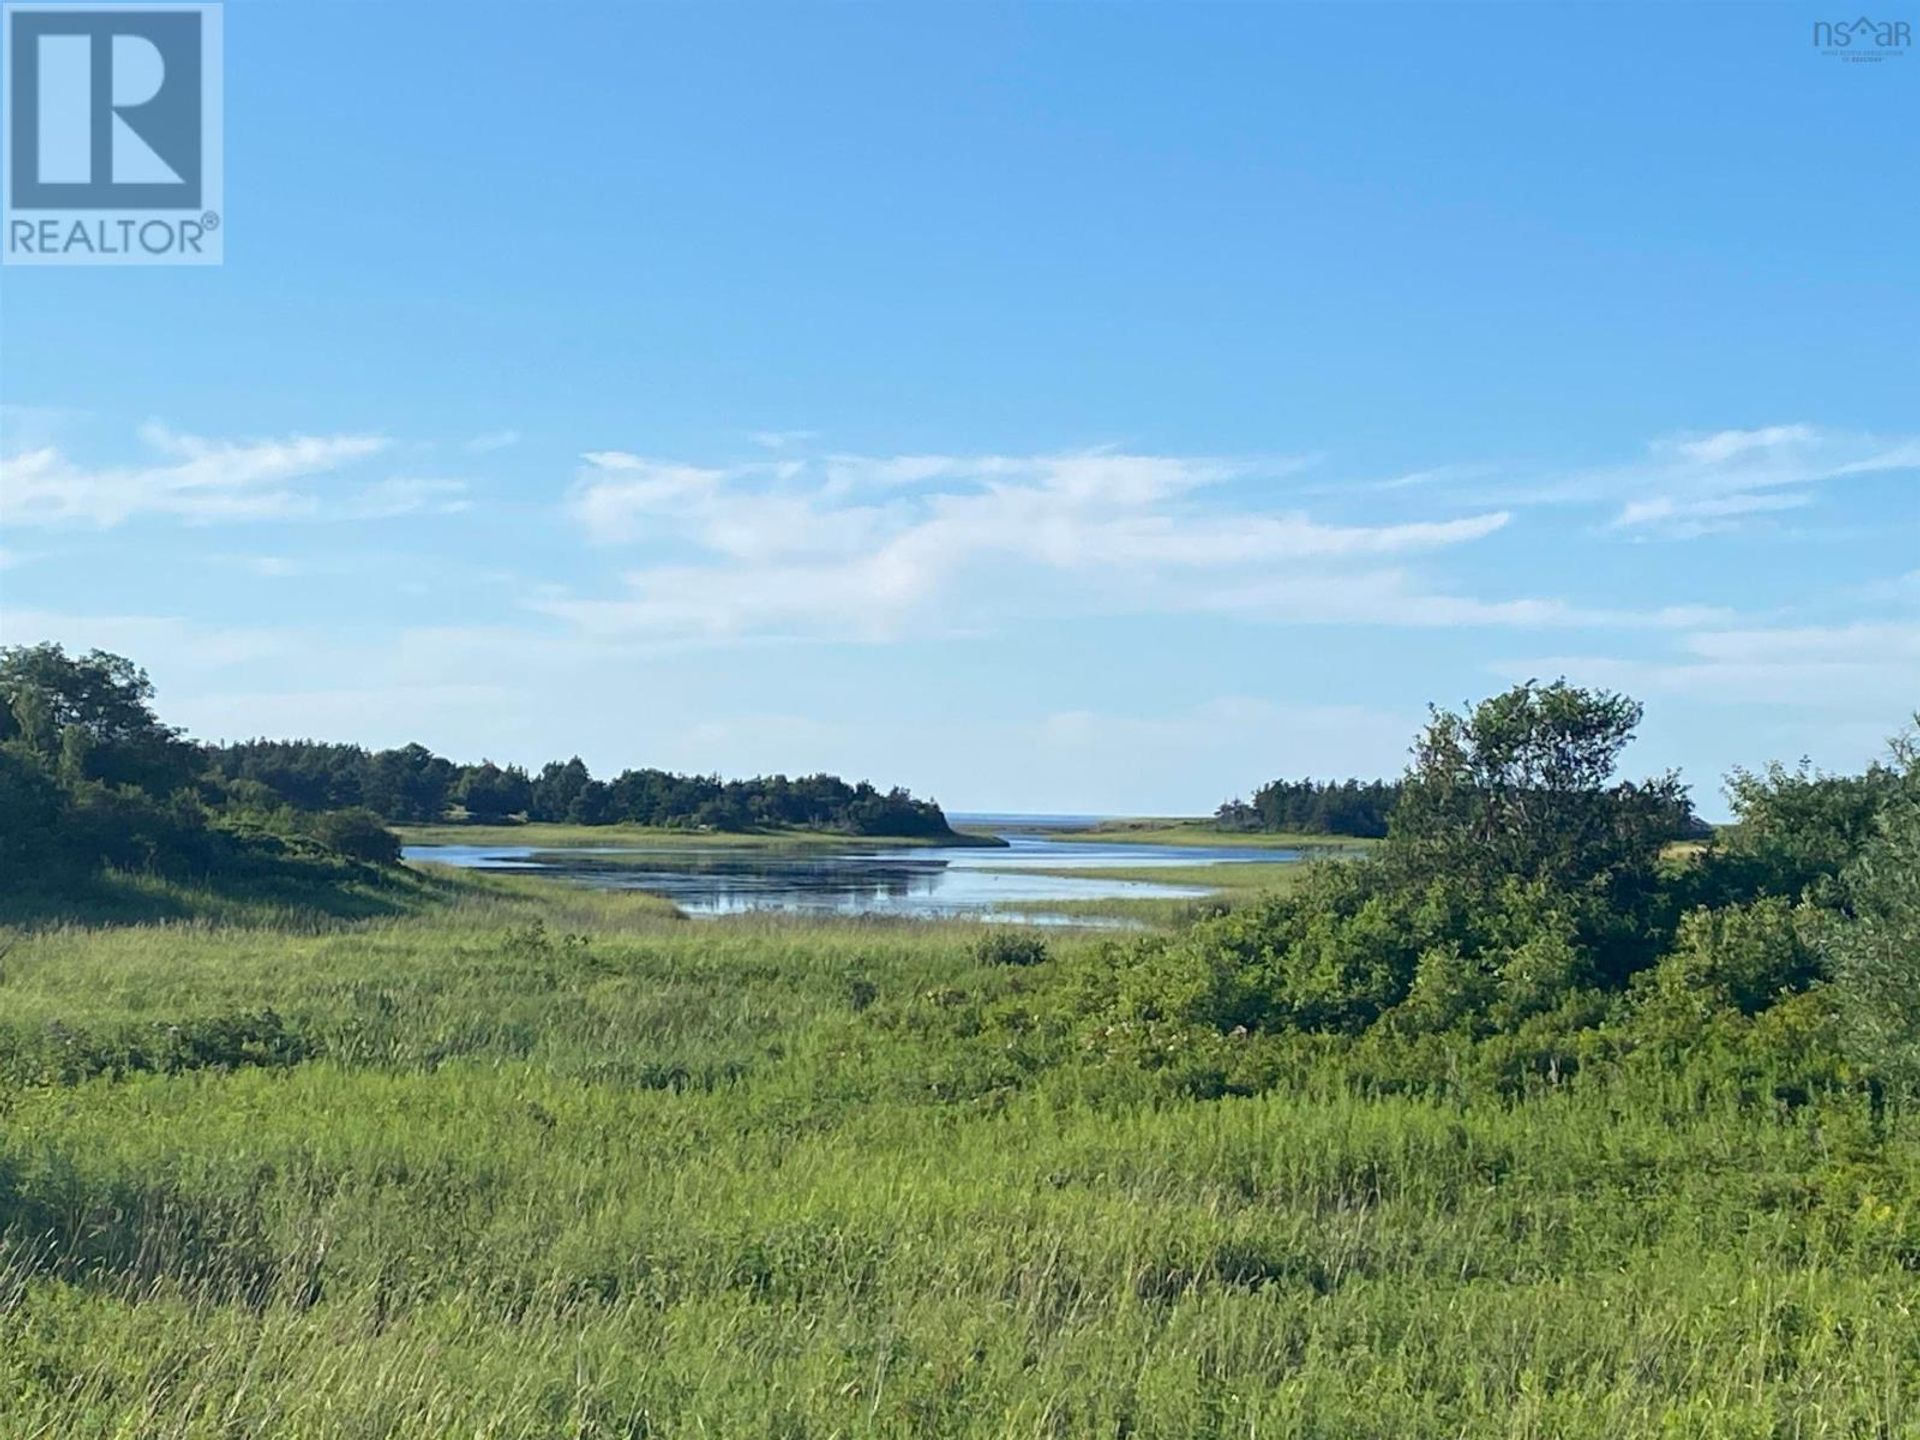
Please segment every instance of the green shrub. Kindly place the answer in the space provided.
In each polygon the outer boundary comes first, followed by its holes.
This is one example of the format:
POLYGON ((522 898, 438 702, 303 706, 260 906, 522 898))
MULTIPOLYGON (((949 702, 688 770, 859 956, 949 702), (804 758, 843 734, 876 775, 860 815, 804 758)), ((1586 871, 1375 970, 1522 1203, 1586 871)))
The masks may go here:
POLYGON ((1783 897, 1771 896, 1748 903, 1691 911, 1682 922, 1674 947, 1649 976, 1651 984, 1692 994, 1710 1003, 1727 1005, 1751 1016, 1790 994, 1804 990, 1823 974, 1817 939, 1822 920, 1810 905, 1796 906, 1783 897))
POLYGON ((19 1085, 74 1085, 99 1076, 122 1077, 138 1074, 179 1074, 203 1070, 232 1070, 249 1067, 280 1068, 299 1064, 321 1053, 321 1044, 267 1007, 255 1012, 235 1012, 176 1020, 114 1025, 101 1028, 70 1026, 56 1020, 36 1029, 14 1028, 0 1030, 0 1079, 19 1085))
POLYGON ((390 865, 400 863, 401 845, 399 836, 387 828, 379 816, 367 808, 355 808, 324 812, 307 818, 306 829, 312 838, 336 853, 375 864, 390 865))
MULTIPOLYGON (((1850 1049, 1860 1064, 1873 1076, 1903 1090, 1920 1089, 1920 798, 1902 800, 1883 819, 1879 832, 1844 877, 1854 905, 1854 915, 1834 929, 1830 942, 1835 988, 1850 1049)), ((1920 778, 1920 765, 1909 771, 1910 778, 1920 778)))
POLYGON ((1048 949, 1045 938, 1029 927, 1003 926, 991 929, 977 940, 973 947, 973 956, 980 964, 1030 966, 1048 960, 1048 949))

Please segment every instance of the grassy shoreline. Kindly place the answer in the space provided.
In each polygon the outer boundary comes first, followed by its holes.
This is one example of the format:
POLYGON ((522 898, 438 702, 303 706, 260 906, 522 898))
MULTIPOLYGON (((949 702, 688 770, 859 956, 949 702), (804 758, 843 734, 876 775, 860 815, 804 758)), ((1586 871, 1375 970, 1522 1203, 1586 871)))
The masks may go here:
POLYGON ((1204 888, 1211 894, 1285 889, 1297 883, 1307 864, 1299 861, 1258 862, 1158 866, 1042 867, 982 866, 983 870, 993 873, 1044 876, 1069 879, 1094 878, 1204 888))
POLYGON ((1001 873, 1036 874, 1065 878, 1100 878, 1164 884, 1205 890, 1204 894, 1189 896, 1117 896, 1092 899, 1064 899, 1008 902, 999 908, 1013 914, 1060 915, 1091 922, 1120 921, 1155 929, 1172 929, 1267 894, 1284 893, 1300 883, 1309 866, 1301 861, 1235 862, 1209 865, 1034 869, 1006 867, 984 867, 1001 873))
POLYGON ((445 824, 394 827, 405 845, 510 845, 552 849, 606 846, 644 846, 668 849, 875 849, 953 847, 1003 848, 1006 843, 993 836, 957 831, 947 837, 902 837, 862 836, 820 830, 776 829, 745 831, 709 831, 628 825, 581 825, 537 822, 505 825, 445 824))
POLYGON ((1032 833, 1044 833, 1047 838, 1070 842, 1082 842, 1201 847, 1219 846, 1264 849, 1291 849, 1321 851, 1365 851, 1380 843, 1368 838, 1303 833, 1230 831, 1201 818, 1142 817, 1108 820, 1082 829, 1033 829, 1032 833))

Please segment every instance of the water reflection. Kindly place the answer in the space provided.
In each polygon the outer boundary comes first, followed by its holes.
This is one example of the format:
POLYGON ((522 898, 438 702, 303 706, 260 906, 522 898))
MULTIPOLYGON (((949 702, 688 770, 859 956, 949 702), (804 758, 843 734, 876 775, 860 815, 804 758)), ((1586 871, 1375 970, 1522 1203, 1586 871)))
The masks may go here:
POLYGON ((555 876, 598 888, 645 890, 669 898, 690 915, 713 916, 759 910, 845 915, 964 916, 1042 923, 1080 923, 1080 916, 1008 907, 1042 906, 1045 902, 1128 898, 1197 899, 1207 888, 1101 875, 1099 870, 1299 859, 1297 852, 1241 847, 1177 847, 1064 842, 1030 834, 1009 833, 1006 848, 920 848, 893 850, 707 850, 608 846, 542 850, 525 846, 412 846, 406 858, 508 872, 555 876), (1038 873, 1054 869, 1086 870, 1084 877, 1038 873))

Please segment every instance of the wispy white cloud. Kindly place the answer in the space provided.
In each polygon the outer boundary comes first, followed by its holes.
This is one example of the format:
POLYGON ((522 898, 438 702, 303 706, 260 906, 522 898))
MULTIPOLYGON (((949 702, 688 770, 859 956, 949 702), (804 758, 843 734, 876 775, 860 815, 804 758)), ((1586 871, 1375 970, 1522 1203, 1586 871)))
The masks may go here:
POLYGON ((1751 517, 1801 508, 1811 503, 1813 496, 1804 490, 1773 493, 1755 492, 1687 499, 1666 495, 1626 502, 1611 526, 1616 530, 1657 529, 1667 538, 1683 539, 1733 528, 1751 517))
POLYGON ((1340 574, 1267 576, 1202 586, 1168 598, 1169 608, 1223 613, 1299 623, 1366 624, 1412 628, 1495 627, 1524 629, 1581 628, 1680 630, 1732 620, 1733 612, 1722 607, 1685 605, 1641 609, 1584 607, 1558 598, 1528 597, 1490 600, 1448 593, 1402 568, 1373 568, 1340 574))
POLYGON ((1583 654, 1550 655, 1504 663, 1495 668, 1507 674, 1561 674, 1615 686, 1643 696, 1676 695, 1714 704, 1776 706, 1877 716, 1891 726, 1920 706, 1920 622, 1901 620, 1862 620, 1835 625, 1704 629, 1678 636, 1669 653, 1649 658, 1583 654))
MULTIPOLYGON (((1145 609, 1269 609, 1275 597, 1258 593, 1237 605, 1240 588, 1281 583, 1315 596, 1314 615, 1334 612, 1356 567, 1473 543, 1509 524, 1505 510, 1377 525, 1332 524, 1298 511, 1268 511, 1209 494, 1230 481, 1254 482, 1289 472, 1299 462, 1146 455, 1101 450, 1027 456, 829 456, 823 460, 714 466, 653 459, 624 452, 591 452, 567 508, 587 536, 604 544, 647 541, 684 547, 672 560, 627 572, 625 594, 610 599, 544 595, 533 606, 599 634, 684 634, 730 637, 773 631, 885 639, 933 619, 948 625, 994 596, 1010 611, 1043 599, 1053 607, 1127 614, 1145 609)), ((1399 570, 1368 578, 1379 603, 1362 618, 1377 618, 1390 607, 1407 623, 1429 623, 1413 612, 1427 597, 1399 570)), ((1459 608, 1439 623, 1465 623, 1459 608)), ((1480 619, 1510 623, 1491 609, 1480 619)))
POLYGON ((442 515, 465 512, 472 507, 467 497, 468 483, 463 480, 396 476, 362 487, 345 502, 340 512, 347 519, 377 519, 424 513, 442 515))
POLYGON ((763 430, 752 432, 749 437, 754 444, 769 450, 784 450, 801 444, 816 437, 818 432, 807 429, 785 429, 781 430, 763 430))
POLYGON ((465 447, 468 451, 476 453, 488 453, 511 447, 519 443, 522 438, 521 433, 514 429, 502 429, 474 436, 466 442, 465 447))
POLYGON ((1818 487, 1839 480, 1920 469, 1920 437, 1853 433, 1798 423, 1670 436, 1650 442, 1643 458, 1627 465, 1579 472, 1514 498, 1608 503, 1617 507, 1609 529, 1648 538, 1684 539, 1732 530, 1811 503, 1818 487))
POLYGON ((591 542, 614 543, 634 540, 697 515, 718 500, 727 481, 747 473, 745 467, 733 470, 653 460, 624 452, 602 451, 584 454, 586 472, 569 497, 568 510, 591 542))
POLYGON ((1387 492, 1417 489, 1437 490, 1459 486, 1462 482, 1485 481, 1498 472, 1495 466, 1481 463, 1451 463, 1423 468, 1383 478, 1338 480, 1315 484, 1305 492, 1312 495, 1350 495, 1358 493, 1387 492))
POLYGON ((388 441, 372 435, 296 436, 273 440, 235 441, 205 439, 151 424, 142 428, 141 437, 154 459, 138 466, 89 467, 77 463, 57 447, 45 446, 0 458, 0 509, 12 526, 76 525, 109 528, 139 515, 161 515, 199 522, 288 518, 319 513, 319 499, 294 483, 334 473, 382 450, 388 441))

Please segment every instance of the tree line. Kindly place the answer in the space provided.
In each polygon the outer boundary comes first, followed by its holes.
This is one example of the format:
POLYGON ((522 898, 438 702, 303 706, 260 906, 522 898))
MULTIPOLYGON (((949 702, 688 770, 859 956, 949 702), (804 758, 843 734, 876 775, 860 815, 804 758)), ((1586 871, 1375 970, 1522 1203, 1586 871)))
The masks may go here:
POLYGON ((433 822, 458 814, 475 821, 518 819, 719 828, 802 827, 867 835, 943 837, 952 833, 939 806, 898 788, 886 791, 824 775, 731 781, 642 769, 597 781, 578 758, 546 765, 536 775, 487 762, 461 766, 418 745, 375 751, 351 744, 257 740, 234 745, 200 745, 156 715, 149 676, 133 660, 101 651, 69 656, 57 643, 0 648, 0 888, 51 887, 107 868, 169 876, 235 875, 338 861, 397 863, 401 845, 390 824, 433 822))
MULTIPOLYGON (((1251 803, 1237 797, 1221 804, 1215 813, 1215 823, 1222 829, 1247 833, 1279 833, 1381 839, 1389 834, 1392 816, 1405 795, 1405 779, 1363 781, 1356 779, 1320 782, 1309 778, 1296 781, 1274 780, 1256 790, 1251 803)), ((1675 815, 1670 839, 1703 839, 1712 831, 1688 806, 1675 815)))
POLYGON ((1214 819, 1221 828, 1244 832, 1276 832, 1374 838, 1386 836, 1390 816, 1401 797, 1402 785, 1397 781, 1348 779, 1322 782, 1310 778, 1294 781, 1278 779, 1257 788, 1250 803, 1237 797, 1219 805, 1214 819))
POLYGON ((579 757, 547 763, 537 772, 491 762, 459 765, 418 744, 373 752, 355 745, 305 740, 258 740, 200 747, 207 771, 239 796, 262 792, 300 812, 365 807, 392 824, 433 823, 456 810, 475 823, 499 823, 517 819, 590 825, 621 824, 734 831, 785 828, 843 831, 849 834, 936 838, 952 834, 941 807, 897 787, 883 791, 866 782, 850 783, 832 775, 770 776, 741 780, 671 773, 657 768, 626 769, 608 781, 595 778, 579 757))

